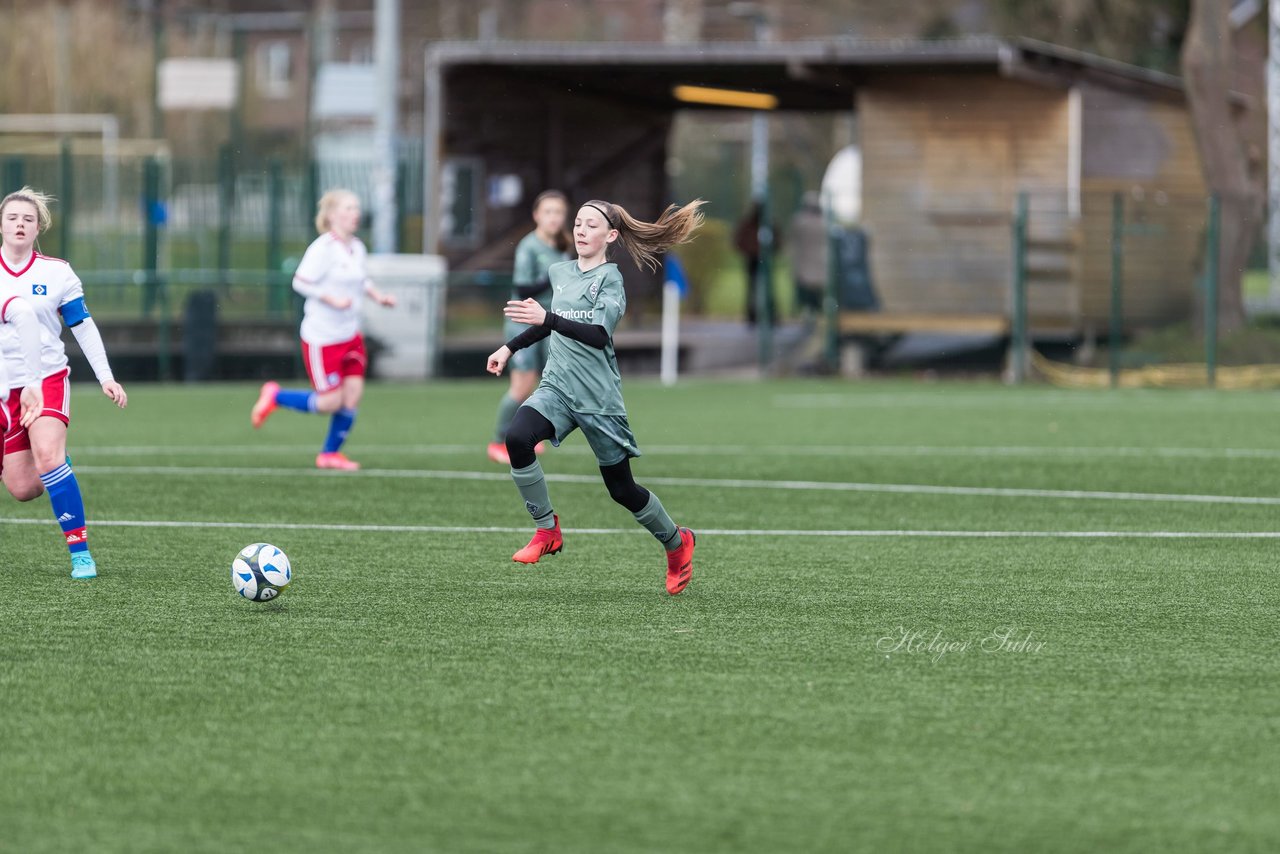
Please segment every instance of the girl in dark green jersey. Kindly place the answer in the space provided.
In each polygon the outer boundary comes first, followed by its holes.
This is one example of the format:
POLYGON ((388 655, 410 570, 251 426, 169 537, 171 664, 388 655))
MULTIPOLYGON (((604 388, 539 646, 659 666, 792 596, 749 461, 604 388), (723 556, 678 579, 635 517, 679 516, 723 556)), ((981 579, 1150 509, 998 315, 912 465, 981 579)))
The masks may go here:
MULTIPOLYGON (((567 197, 557 190, 548 190, 539 194, 534 200, 532 213, 536 228, 522 239, 516 249, 513 276, 513 299, 534 298, 545 308, 550 308, 552 295, 547 271, 552 264, 567 260, 570 238, 565 225, 567 214, 567 197)), ((503 464, 510 464, 505 442, 508 428, 515 413, 536 387, 547 358, 546 340, 527 347, 513 356, 510 363, 510 387, 499 403, 494 436, 487 449, 489 460, 503 464)), ((509 339, 524 331, 526 327, 508 318, 504 324, 504 336, 509 339)))
POLYGON ((681 592, 690 580, 695 539, 693 532, 674 523, 656 496, 635 482, 628 460, 641 454, 627 420, 611 335, 627 306, 622 277, 616 265, 608 262, 609 247, 620 242, 636 262, 652 270, 658 267, 657 255, 672 246, 689 241, 702 220, 700 199, 681 207, 670 206, 656 222, 638 221, 619 205, 593 199, 577 210, 573 233, 578 259, 552 265, 547 272, 553 293, 550 311, 533 299, 511 300, 503 311, 508 319, 530 326, 489 356, 487 370, 499 376, 513 354, 546 339, 549 351, 541 382, 516 413, 505 438, 513 478, 537 529, 532 541, 513 556, 514 561, 529 564, 563 549, 563 537, 534 448, 547 439, 557 445, 575 429, 580 429, 594 452, 610 496, 631 512, 667 549, 666 589, 672 596, 681 592))

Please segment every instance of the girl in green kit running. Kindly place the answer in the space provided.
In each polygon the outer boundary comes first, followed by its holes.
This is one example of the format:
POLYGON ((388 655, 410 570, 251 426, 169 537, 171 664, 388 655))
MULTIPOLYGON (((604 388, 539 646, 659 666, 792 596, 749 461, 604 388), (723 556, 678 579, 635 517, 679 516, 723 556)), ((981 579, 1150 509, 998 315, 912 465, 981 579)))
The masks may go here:
POLYGON ((515 562, 530 564, 563 548, 561 531, 535 451, 538 442, 550 439, 557 447, 574 429, 581 429, 595 455, 610 496, 625 508, 664 545, 667 552, 666 590, 673 596, 685 589, 691 576, 695 536, 691 530, 675 525, 657 497, 634 481, 628 460, 641 454, 628 424, 612 337, 616 324, 625 312, 626 299, 621 272, 607 258, 610 246, 619 241, 638 265, 657 270, 657 255, 672 246, 689 241, 703 219, 700 199, 681 207, 670 206, 656 222, 638 221, 620 206, 595 199, 582 205, 575 216, 573 234, 578 259, 551 265, 548 274, 553 293, 550 311, 531 298, 509 301, 503 312, 509 320, 530 326, 488 357, 487 371, 499 376, 514 353, 548 338, 548 356, 540 384, 517 411, 505 436, 512 477, 538 529, 530 542, 513 556, 515 562))
MULTIPOLYGON (((550 308, 552 293, 547 271, 552 264, 567 260, 571 238, 565 223, 568 205, 567 196, 556 190, 546 190, 534 199, 532 214, 536 227, 519 242, 516 249, 513 276, 513 299, 535 298, 544 309, 550 308)), ((510 464, 505 442, 507 430, 515 413, 536 387, 547 358, 547 343, 544 339, 513 355, 510 364, 510 387, 499 403, 494 436, 487 449, 488 458, 496 463, 510 464)), ((504 336, 509 340, 527 328, 507 318, 504 327, 504 336)))

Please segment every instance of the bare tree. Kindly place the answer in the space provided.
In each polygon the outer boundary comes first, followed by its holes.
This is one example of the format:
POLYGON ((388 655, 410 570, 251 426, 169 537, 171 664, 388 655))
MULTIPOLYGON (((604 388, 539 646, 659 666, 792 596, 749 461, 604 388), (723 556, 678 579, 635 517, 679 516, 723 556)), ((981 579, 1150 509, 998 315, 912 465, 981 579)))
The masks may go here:
POLYGON ((1214 0, 1193 0, 1189 25, 1181 56, 1186 92, 1206 185, 1220 199, 1220 234, 1218 248, 1218 331, 1225 333, 1241 327, 1245 320, 1242 295, 1242 278, 1261 221, 1264 200, 1262 159, 1257 144, 1250 145, 1244 129, 1243 112, 1259 105, 1234 103, 1230 87, 1233 71, 1232 33, 1228 19, 1228 4, 1214 0))
POLYGON ((1187 14, 1187 0, 990 0, 992 19, 997 32, 1007 35, 1028 36, 1094 53, 1122 61, 1169 71, 1175 71, 1179 41, 1185 29, 1187 14))

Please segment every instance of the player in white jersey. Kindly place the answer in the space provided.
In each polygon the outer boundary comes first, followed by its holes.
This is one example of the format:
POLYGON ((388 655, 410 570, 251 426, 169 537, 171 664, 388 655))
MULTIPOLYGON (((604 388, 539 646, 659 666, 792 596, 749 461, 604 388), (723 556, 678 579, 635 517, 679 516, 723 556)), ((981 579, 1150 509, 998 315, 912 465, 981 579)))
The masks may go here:
POLYGON ((315 224, 320 235, 307 249, 295 273, 292 288, 306 298, 301 333, 304 362, 314 390, 284 389, 273 380, 265 383, 251 412, 251 424, 259 429, 276 408, 331 415, 328 433, 315 464, 322 469, 355 470, 360 466, 340 451, 351 429, 363 391, 368 358, 359 325, 361 299, 366 295, 384 307, 395 306, 395 296, 378 291, 365 272, 366 247, 356 235, 361 215, 360 201, 353 192, 338 189, 326 192, 320 199, 315 224))
MULTIPOLYGON (((39 378, 42 350, 42 341, 40 325, 34 311, 25 300, 17 296, 0 297, 0 328, 7 332, 12 328, 26 375, 34 378, 19 391, 19 409, 17 425, 28 428, 40 414, 43 408, 43 381, 39 378)), ((11 417, 6 400, 5 405, 0 405, 0 436, 9 431, 11 417)), ((0 389, 8 390, 10 382, 6 360, 0 356, 0 389)), ((0 453, 0 477, 3 477, 4 457, 0 453)))
POLYGON ((30 501, 46 491, 72 557, 72 578, 94 578, 97 566, 88 548, 84 506, 79 486, 66 454, 66 440, 70 417, 69 367, 61 337, 63 323, 70 327, 106 395, 122 409, 128 403, 125 391, 112 375, 101 336, 86 307, 81 283, 67 262, 42 255, 34 249, 38 235, 51 225, 47 196, 26 186, 0 200, 0 298, 19 296, 32 306, 41 327, 42 355, 38 376, 31 377, 15 335, 0 330, 0 345, 9 375, 7 402, 11 423, 4 440, 4 485, 20 501, 30 501), (42 381, 43 405, 39 415, 27 425, 19 421, 23 387, 37 379, 42 381))

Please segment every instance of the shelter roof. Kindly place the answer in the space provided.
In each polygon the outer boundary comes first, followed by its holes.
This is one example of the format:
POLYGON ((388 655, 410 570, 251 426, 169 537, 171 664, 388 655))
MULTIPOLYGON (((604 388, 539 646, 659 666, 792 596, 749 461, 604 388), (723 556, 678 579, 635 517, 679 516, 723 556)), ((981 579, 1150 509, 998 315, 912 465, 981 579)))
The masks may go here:
POLYGON ((848 109, 855 88, 890 73, 944 74, 955 71, 987 71, 1049 87, 1064 88, 1083 82, 1124 90, 1152 98, 1182 100, 1183 88, 1179 77, 1035 40, 976 37, 951 40, 877 40, 838 38, 783 42, 706 42, 682 44, 610 42, 437 42, 427 49, 427 65, 449 74, 468 69, 539 80, 574 91, 623 99, 661 109, 690 106, 676 101, 673 91, 676 85, 702 85, 765 92, 777 97, 779 110, 848 109))

